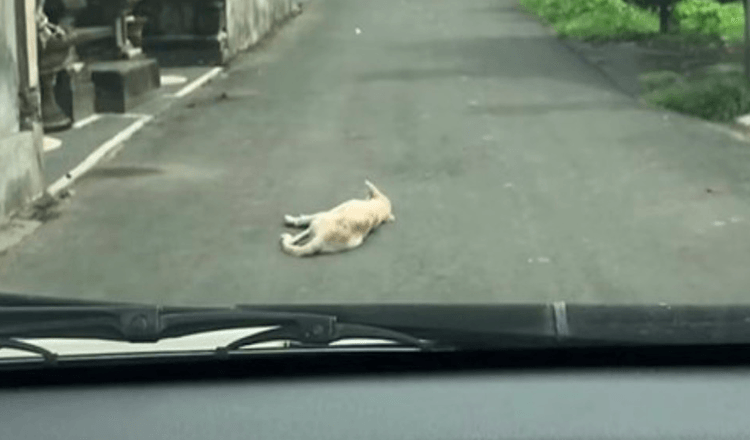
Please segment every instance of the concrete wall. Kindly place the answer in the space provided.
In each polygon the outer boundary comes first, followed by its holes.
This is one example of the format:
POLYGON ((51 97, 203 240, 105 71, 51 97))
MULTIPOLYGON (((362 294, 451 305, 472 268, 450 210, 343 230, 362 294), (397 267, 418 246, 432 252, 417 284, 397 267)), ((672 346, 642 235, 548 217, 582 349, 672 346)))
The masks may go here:
MULTIPOLYGON (((19 17, 24 18, 24 5, 34 4, 30 1, 20 0, 0 0, 0 224, 4 222, 10 215, 40 195, 43 190, 40 149, 43 135, 38 127, 26 130, 21 130, 22 123, 19 102, 19 93, 27 84, 21 72, 29 73, 28 66, 20 65, 30 58, 20 51, 28 51, 29 45, 23 44, 26 40, 24 23, 19 24, 19 17)), ((37 59, 32 55, 31 60, 37 59)))
POLYGON ((19 74, 18 63, 18 48, 16 32, 16 18, 14 1, 2 0, 0 4, 0 137, 8 135, 19 131, 20 127, 18 108, 19 74))
POLYGON ((225 0, 225 5, 227 32, 227 43, 230 57, 248 48, 255 44, 268 34, 275 26, 291 14, 293 1, 289 0, 225 0))

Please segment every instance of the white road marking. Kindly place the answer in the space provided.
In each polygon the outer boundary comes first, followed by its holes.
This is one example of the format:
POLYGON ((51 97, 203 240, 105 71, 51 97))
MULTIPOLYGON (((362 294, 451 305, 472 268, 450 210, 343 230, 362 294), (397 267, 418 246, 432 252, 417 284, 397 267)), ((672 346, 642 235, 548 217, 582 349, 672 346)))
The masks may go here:
POLYGON ((203 85, 209 81, 218 74, 222 72, 223 68, 221 67, 216 67, 184 87, 172 96, 176 98, 181 98, 187 95, 203 85))
POLYGON ((175 75, 163 75, 160 79, 163 86, 179 85, 187 82, 187 78, 183 76, 175 75))
POLYGON ((57 149, 61 147, 62 143, 63 142, 59 139, 53 137, 45 136, 43 139, 43 151, 46 152, 52 151, 57 149))
POLYGON ((74 129, 79 129, 96 121, 100 119, 102 115, 100 114, 93 114, 85 118, 74 123, 72 127, 74 129))
MULTIPOLYGON (((155 117, 151 115, 132 113, 112 114, 104 113, 91 116, 74 124, 74 128, 80 128, 93 122, 105 115, 118 116, 137 120, 102 144, 83 161, 63 176, 47 187, 47 191, 50 196, 55 197, 63 190, 72 184, 84 174, 90 170, 105 157, 141 129, 155 117)), ((223 67, 216 67, 184 87, 171 97, 182 98, 203 85, 222 72, 223 67)), ((48 141, 49 146, 54 145, 48 141)))
POLYGON ((82 162, 64 176, 60 178, 46 189, 51 196, 56 197, 58 193, 77 180, 82 175, 91 169, 104 157, 114 149, 127 140, 149 122, 154 118, 150 115, 142 115, 141 117, 126 128, 101 145, 82 162))

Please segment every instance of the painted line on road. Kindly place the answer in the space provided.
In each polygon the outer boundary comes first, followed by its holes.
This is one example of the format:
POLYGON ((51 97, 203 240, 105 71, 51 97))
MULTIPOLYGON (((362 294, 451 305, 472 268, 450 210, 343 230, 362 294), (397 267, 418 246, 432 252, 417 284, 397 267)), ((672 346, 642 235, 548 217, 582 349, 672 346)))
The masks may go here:
POLYGON ((56 138, 48 136, 44 136, 43 141, 43 150, 45 153, 59 149, 62 145, 62 141, 56 138))
POLYGON ((91 169, 108 154, 142 128, 154 118, 150 115, 143 115, 138 119, 126 128, 118 133, 110 139, 102 144, 82 162, 64 176, 60 178, 47 188, 48 195, 55 197, 62 191, 91 169))
POLYGON ((219 74, 224 69, 221 67, 216 67, 184 87, 173 95, 172 96, 177 98, 181 98, 191 93, 195 90, 203 85, 219 74))
POLYGON ((72 127, 74 129, 79 129, 99 120, 102 116, 101 114, 93 114, 81 120, 74 123, 72 127))

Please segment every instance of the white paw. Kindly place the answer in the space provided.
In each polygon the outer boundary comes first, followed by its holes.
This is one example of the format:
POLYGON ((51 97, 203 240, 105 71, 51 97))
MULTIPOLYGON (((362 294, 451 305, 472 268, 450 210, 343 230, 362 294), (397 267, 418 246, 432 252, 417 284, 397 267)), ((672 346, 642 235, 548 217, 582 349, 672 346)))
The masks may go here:
POLYGON ((289 224, 293 224, 297 221, 296 220, 293 216, 289 215, 285 215, 284 218, 285 223, 289 224))

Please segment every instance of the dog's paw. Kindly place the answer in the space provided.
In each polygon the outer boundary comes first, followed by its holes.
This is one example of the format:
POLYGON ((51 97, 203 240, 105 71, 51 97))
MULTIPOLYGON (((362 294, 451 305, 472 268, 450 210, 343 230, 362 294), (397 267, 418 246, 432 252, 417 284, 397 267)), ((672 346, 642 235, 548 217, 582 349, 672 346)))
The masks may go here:
POLYGON ((285 224, 292 225, 296 224, 296 220, 293 216, 289 215, 284 215, 284 220, 285 224))

